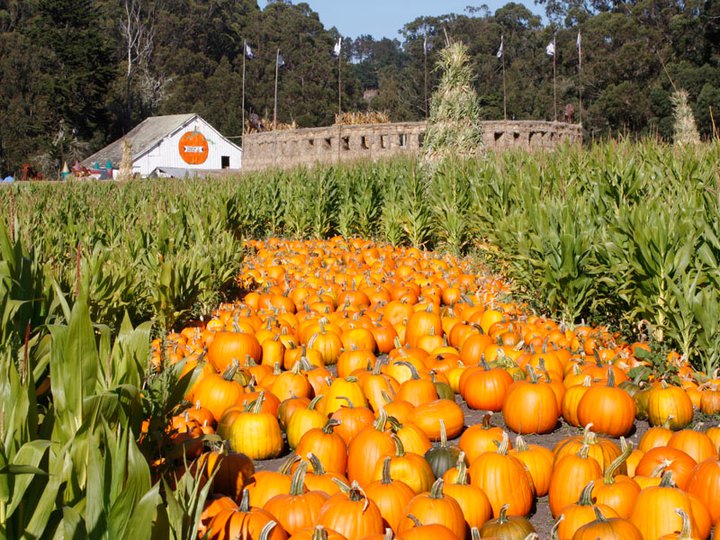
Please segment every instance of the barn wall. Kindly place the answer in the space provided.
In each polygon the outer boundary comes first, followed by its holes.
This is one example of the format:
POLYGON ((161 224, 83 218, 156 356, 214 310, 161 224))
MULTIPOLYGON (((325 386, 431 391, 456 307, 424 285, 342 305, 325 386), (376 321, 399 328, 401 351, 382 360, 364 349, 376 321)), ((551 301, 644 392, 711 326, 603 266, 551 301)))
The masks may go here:
POLYGON ((185 169, 220 170, 222 166, 221 157, 226 156, 230 157, 228 169, 240 169, 242 164, 242 150, 230 142, 205 121, 196 117, 195 119, 160 141, 156 146, 134 160, 133 171, 147 177, 156 167, 168 167, 185 169), (204 135, 208 145, 208 155, 203 163, 195 164, 188 163, 181 157, 178 145, 183 134, 194 130, 204 135))

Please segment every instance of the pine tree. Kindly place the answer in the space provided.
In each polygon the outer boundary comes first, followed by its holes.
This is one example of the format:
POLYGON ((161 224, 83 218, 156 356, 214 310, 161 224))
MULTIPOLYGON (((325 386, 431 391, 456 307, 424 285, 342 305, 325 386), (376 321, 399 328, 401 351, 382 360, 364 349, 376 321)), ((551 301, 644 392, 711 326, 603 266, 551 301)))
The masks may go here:
POLYGON ((437 162, 449 157, 472 158, 478 157, 482 152, 482 129, 480 123, 480 108, 477 94, 473 86, 473 77, 467 47, 458 41, 450 44, 441 51, 438 66, 443 72, 439 86, 431 97, 430 115, 424 141, 425 152, 424 156, 425 162, 437 162))

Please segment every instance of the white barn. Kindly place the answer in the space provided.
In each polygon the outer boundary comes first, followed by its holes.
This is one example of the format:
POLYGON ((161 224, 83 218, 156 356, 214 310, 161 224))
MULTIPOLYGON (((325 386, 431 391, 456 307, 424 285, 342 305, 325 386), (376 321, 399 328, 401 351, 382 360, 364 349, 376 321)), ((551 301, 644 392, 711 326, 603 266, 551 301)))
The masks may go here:
POLYGON ((114 178, 118 175, 125 139, 131 143, 133 162, 133 173, 146 177, 151 175, 183 177, 211 174, 226 170, 240 170, 242 161, 242 149, 227 139, 197 114, 181 114, 150 117, 146 119, 124 136, 84 160, 81 165, 94 172, 99 170, 112 168, 114 178))

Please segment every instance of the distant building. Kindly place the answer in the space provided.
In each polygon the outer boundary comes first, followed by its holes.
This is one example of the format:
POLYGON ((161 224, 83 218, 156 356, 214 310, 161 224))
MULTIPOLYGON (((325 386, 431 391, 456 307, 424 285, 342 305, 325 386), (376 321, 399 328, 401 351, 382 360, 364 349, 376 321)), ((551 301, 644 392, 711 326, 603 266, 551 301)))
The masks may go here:
POLYGON ((368 88, 363 91, 363 99, 366 101, 370 101, 377 97, 379 94, 379 90, 376 88, 368 88))
POLYGON ((215 173, 225 170, 240 170, 242 161, 242 149, 227 139, 196 113, 150 117, 146 119, 124 136, 84 160, 81 165, 92 173, 99 175, 101 170, 106 171, 111 168, 113 178, 117 178, 122 158, 124 140, 128 140, 131 146, 133 174, 138 174, 143 177, 151 176, 165 176, 188 177, 215 173))

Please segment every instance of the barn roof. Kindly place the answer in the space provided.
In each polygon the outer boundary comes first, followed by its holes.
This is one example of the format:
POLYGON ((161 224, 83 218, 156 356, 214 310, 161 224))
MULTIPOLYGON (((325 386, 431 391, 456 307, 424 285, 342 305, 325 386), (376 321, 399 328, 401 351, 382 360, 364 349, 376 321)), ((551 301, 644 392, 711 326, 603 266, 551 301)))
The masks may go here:
POLYGON ((91 167, 95 162, 104 167, 109 159, 114 168, 118 168, 122 157, 123 140, 129 139, 132 145, 133 159, 138 157, 154 146, 164 138, 188 123, 198 115, 194 113, 185 114, 169 115, 149 117, 139 124, 124 136, 110 144, 84 160, 81 164, 86 167, 91 167))

